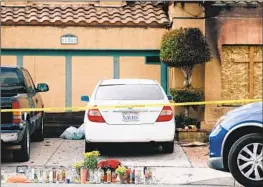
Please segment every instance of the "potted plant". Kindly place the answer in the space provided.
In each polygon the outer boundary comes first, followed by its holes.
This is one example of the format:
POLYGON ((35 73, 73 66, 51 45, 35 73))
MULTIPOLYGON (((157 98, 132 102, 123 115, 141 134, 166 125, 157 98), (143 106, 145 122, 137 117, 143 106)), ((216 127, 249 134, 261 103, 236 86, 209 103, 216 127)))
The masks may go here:
POLYGON ((80 176, 81 168, 82 166, 83 168, 84 162, 82 161, 80 162, 75 162, 73 165, 74 170, 75 169, 78 176, 80 176))
POLYGON ((112 170, 116 170, 118 167, 119 165, 120 167, 121 163, 119 160, 111 159, 105 159, 107 160, 102 160, 98 163, 97 167, 100 168, 102 168, 105 172, 106 168, 110 168, 112 170))
POLYGON ((94 175, 94 171, 97 167, 98 162, 98 158, 100 155, 99 151, 93 151, 91 152, 84 153, 84 169, 83 171, 85 176, 85 173, 87 173, 87 177, 89 176, 90 180, 91 178, 91 183, 94 175))
POLYGON ((124 166, 120 166, 116 169, 116 173, 119 175, 120 181, 122 184, 125 183, 125 182, 127 178, 127 174, 126 171, 127 173, 127 168, 124 166))
POLYGON ((130 183, 131 179, 130 176, 131 170, 129 168, 126 170, 127 182, 128 183, 130 183))
POLYGON ((119 165, 120 167, 121 163, 119 160, 113 159, 105 159, 107 160, 102 160, 98 163, 97 167, 102 169, 104 173, 104 182, 107 182, 107 176, 106 172, 109 168, 113 174, 114 172, 115 174, 115 171, 118 167, 119 165))

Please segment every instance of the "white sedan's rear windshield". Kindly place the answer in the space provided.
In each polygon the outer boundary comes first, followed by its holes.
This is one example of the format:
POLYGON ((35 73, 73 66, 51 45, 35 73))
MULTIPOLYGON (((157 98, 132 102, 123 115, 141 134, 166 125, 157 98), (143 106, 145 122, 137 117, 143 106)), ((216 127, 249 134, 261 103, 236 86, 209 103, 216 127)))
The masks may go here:
POLYGON ((95 96, 96 101, 97 100, 163 100, 164 96, 162 91, 158 84, 147 84, 149 85, 143 84, 125 84, 123 85, 103 85, 99 86, 95 96))

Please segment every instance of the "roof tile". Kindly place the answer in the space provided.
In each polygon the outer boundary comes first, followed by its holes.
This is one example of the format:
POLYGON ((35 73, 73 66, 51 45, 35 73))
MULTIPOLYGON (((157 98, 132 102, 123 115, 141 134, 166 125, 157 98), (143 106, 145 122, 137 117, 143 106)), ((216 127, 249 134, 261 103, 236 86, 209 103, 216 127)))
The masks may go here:
POLYGON ((122 25, 130 24, 128 25, 151 26, 166 26, 170 23, 166 12, 162 9, 161 5, 157 5, 152 2, 136 2, 136 3, 122 7, 96 7, 92 5, 51 5, 36 5, 20 7, 4 6, 2 8, 1 15, 2 25, 70 25, 78 25, 78 24, 87 26, 92 25, 101 25, 105 24, 122 25))
POLYGON ((215 1, 214 4, 216 5, 227 6, 225 5, 232 6, 240 6, 253 5, 257 5, 261 6, 263 4, 263 0, 231 0, 233 1, 227 0, 222 0, 218 1, 215 1))

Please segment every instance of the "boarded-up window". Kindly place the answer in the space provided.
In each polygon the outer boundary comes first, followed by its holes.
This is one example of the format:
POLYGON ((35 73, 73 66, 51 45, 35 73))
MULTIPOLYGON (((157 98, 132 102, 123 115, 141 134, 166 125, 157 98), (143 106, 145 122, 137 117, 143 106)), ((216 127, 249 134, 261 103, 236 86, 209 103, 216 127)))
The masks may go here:
POLYGON ((224 46, 222 53, 222 99, 226 100, 231 99, 237 99, 262 98, 262 46, 224 46))

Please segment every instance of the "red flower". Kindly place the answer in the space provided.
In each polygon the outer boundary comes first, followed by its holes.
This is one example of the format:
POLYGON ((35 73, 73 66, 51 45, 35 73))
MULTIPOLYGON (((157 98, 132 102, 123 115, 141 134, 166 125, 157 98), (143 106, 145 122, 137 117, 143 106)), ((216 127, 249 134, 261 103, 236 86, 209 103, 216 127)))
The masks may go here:
POLYGON ((97 166, 104 169, 104 168, 109 167, 112 169, 114 169, 114 170, 118 168, 119 165, 121 165, 121 162, 118 160, 111 159, 107 159, 107 160, 100 161, 97 166))

